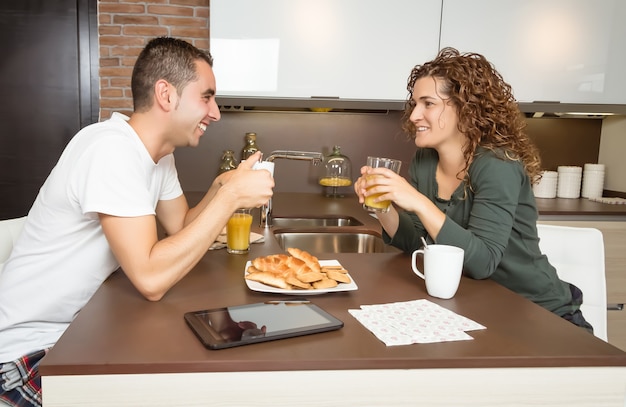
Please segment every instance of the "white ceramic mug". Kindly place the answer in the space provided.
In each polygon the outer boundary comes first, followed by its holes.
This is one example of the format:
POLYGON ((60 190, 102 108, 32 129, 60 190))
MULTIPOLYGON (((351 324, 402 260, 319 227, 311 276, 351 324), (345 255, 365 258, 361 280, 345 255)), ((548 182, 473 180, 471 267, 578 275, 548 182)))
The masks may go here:
POLYGON ((412 257, 412 268, 415 274, 425 280, 426 288, 429 295, 444 299, 449 299, 453 297, 457 291, 462 273, 464 254, 464 249, 457 247, 448 245, 432 244, 426 248, 420 249, 413 252, 412 257), (424 258, 424 274, 417 268, 416 259, 418 254, 422 254, 424 258))
POLYGON ((257 161, 259 162, 255 162, 252 168, 253 170, 257 170, 264 169, 270 172, 270 173, 273 177, 275 164, 274 162, 266 161, 257 161))

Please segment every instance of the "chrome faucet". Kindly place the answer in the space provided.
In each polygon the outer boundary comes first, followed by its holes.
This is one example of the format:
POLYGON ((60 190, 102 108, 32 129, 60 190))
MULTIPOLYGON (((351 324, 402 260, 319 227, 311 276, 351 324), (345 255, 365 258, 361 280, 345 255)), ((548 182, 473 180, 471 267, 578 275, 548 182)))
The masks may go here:
MULTIPOLYGON (((313 152, 282 150, 277 150, 270 153, 270 154, 264 161, 272 162, 276 159, 281 159, 302 160, 311 161, 315 166, 322 162, 324 157, 322 153, 313 152)), ((267 204, 261 207, 260 220, 260 226, 266 228, 272 227, 272 198, 270 198, 267 204)))

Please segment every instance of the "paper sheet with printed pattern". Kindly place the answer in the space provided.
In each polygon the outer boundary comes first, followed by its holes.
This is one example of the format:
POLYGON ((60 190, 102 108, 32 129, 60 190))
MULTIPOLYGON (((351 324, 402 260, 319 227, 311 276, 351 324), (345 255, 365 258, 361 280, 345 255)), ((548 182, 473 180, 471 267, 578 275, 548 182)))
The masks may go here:
POLYGON ((407 345, 417 343, 431 343, 466 340, 474 340, 466 331, 486 329, 486 327, 472 320, 457 314, 439 305, 425 299, 411 301, 373 305, 363 305, 358 309, 350 309, 349 313, 368 329, 380 340, 389 346, 407 345))

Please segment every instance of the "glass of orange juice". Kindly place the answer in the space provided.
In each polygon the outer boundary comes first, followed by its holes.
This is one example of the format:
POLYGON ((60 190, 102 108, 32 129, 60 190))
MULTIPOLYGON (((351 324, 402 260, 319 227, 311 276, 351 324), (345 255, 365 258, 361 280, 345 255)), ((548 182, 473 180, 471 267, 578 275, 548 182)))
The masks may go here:
POLYGON ((250 235, 252 220, 251 210, 242 208, 235 211, 227 223, 227 252, 233 254, 244 254, 249 251, 250 243, 250 235))
MULTIPOLYGON (((379 157, 367 156, 367 166, 374 168, 386 168, 390 169, 396 173, 399 173, 401 165, 401 160, 379 157)), ((365 197, 363 208, 369 211, 383 213, 388 212, 392 201, 387 200, 381 201, 376 201, 377 198, 383 194, 373 194, 365 197)), ((370 175, 366 177, 369 180, 380 176, 376 175, 370 175)))

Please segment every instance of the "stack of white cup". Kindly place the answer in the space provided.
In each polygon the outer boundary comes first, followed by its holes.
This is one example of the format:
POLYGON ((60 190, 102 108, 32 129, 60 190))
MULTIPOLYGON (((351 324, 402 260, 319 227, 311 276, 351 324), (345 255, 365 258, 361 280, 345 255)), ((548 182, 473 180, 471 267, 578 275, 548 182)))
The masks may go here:
POLYGON ((602 197, 603 193, 605 170, 605 166, 602 164, 585 164, 584 168, 582 186, 582 197, 587 198, 593 198, 602 197))
POLYGON ((557 194, 557 189, 558 173, 555 171, 544 171, 543 170, 541 180, 533 185, 533 193, 536 198, 555 198, 557 194))
POLYGON ((574 166, 561 166, 557 167, 558 177, 557 198, 579 198, 580 194, 582 177, 582 167, 574 166))

